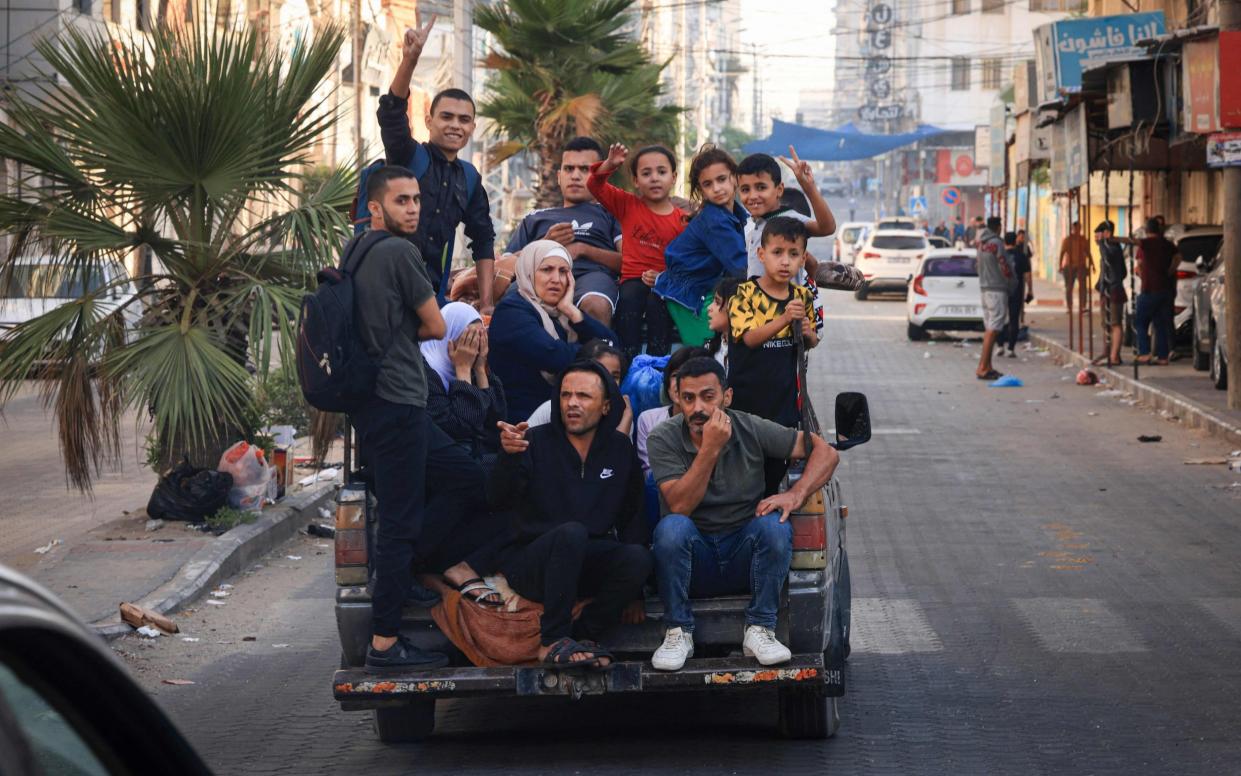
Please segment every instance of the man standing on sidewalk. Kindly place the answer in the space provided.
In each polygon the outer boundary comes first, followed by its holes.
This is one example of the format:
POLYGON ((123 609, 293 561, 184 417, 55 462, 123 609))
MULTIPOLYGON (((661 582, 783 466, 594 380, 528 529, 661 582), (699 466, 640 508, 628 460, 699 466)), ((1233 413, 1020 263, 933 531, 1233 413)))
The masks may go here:
POLYGON ((1146 224, 1146 235, 1139 243, 1135 270, 1141 281, 1142 290, 1138 295, 1135 308, 1135 328, 1138 362, 1167 365, 1173 333, 1175 286, 1175 274, 1181 258, 1176 246, 1163 236, 1163 225, 1158 218, 1150 218, 1146 224), (1151 360, 1151 339, 1149 331, 1153 322, 1155 331, 1154 344, 1154 361, 1151 360))
POLYGON ((1083 284, 1078 291, 1087 283, 1093 268, 1093 262, 1088 241, 1082 233, 1081 222, 1074 222, 1070 228, 1070 234, 1066 236, 1062 242, 1059 253, 1059 268, 1064 278, 1066 299, 1066 306, 1070 312, 1074 309, 1073 294, 1075 284, 1083 284))
POLYGON ((490 314, 494 306, 494 248, 495 234, 486 192, 478 178, 478 171, 457 156, 469 141, 475 128, 475 105, 469 93, 452 87, 434 96, 425 120, 430 136, 429 142, 419 143, 413 139, 407 114, 411 79, 434 22, 434 16, 426 26, 406 30, 400 61, 388 93, 380 97, 377 115, 387 163, 423 171, 419 176, 423 213, 421 228, 410 238, 418 249, 440 301, 446 299, 457 226, 462 224, 478 269, 479 307, 482 314, 490 314), (414 164, 421 157, 425 164, 414 164))
POLYGON ((985 331, 980 360, 975 376, 981 380, 994 380, 1004 375, 993 368, 992 357, 998 339, 1008 322, 1009 280, 1013 273, 1006 259, 1004 244, 998 233, 1002 223, 999 217, 993 216, 987 219, 986 227, 980 232, 977 247, 977 260, 985 331))
POLYGON ((1008 358, 1016 358, 1015 348, 1018 340, 1025 305, 1033 300, 1032 272, 1029 255, 1019 238, 1022 233, 1007 232, 1004 237, 1006 259, 1014 274, 1009 278, 1008 323, 1002 345, 1006 345, 1008 358))
POLYGON ((1124 282, 1127 276, 1124 252, 1120 241, 1113 236, 1114 227, 1111 221, 1105 220, 1097 226, 1094 234, 1099 247, 1101 258, 1101 269, 1097 289, 1100 293, 1105 322, 1109 330, 1110 361, 1111 365, 1122 365, 1120 353, 1122 348, 1124 309, 1128 298, 1124 288, 1124 282))
POLYGON ((409 237, 417 230, 420 213, 419 184, 413 173, 403 167, 387 166, 373 172, 367 180, 367 205, 371 215, 371 232, 384 231, 399 239, 385 239, 375 244, 356 266, 349 266, 354 275, 358 335, 371 358, 382 358, 372 397, 351 415, 361 447, 372 466, 379 513, 378 531, 374 547, 374 578, 372 596, 373 634, 365 665, 367 671, 414 670, 440 667, 448 663, 445 655, 420 650, 399 634, 403 605, 411 589, 411 569, 422 529, 426 496, 425 481, 430 421, 425 410, 428 392, 419 341, 442 338, 447 330, 424 264, 409 237))

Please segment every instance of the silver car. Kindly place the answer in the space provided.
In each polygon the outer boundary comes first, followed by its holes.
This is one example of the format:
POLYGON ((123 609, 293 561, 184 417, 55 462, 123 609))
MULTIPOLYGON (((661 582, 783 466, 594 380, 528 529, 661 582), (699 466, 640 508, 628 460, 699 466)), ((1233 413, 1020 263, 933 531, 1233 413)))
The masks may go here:
POLYGON ((1212 259, 1199 258, 1197 262, 1198 279, 1193 291, 1192 308, 1193 366, 1199 370, 1209 370, 1211 379, 1216 388, 1225 389, 1227 385, 1227 356, 1225 289, 1225 265, 1222 248, 1212 259))

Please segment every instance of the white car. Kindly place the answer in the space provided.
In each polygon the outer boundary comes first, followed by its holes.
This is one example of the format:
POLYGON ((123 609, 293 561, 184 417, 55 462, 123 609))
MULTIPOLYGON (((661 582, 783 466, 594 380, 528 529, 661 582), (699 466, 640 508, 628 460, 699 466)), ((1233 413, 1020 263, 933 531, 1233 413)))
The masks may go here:
POLYGON ((928 340, 930 330, 982 331, 984 327, 978 273, 976 250, 938 249, 930 252, 917 266, 907 298, 908 338, 912 341, 928 340))
POLYGON ((839 225, 835 237, 837 261, 844 264, 850 265, 854 264, 857 249, 868 233, 873 227, 873 223, 867 222, 847 222, 839 225))
MULTIPOLYGON (((117 262, 108 262, 90 271, 85 280, 67 271, 62 264, 53 261, 52 257, 24 257, 16 260, 7 283, 0 284, 0 338, 15 327, 102 288, 109 288, 99 307, 108 313, 135 297, 136 289, 123 267, 117 262)), ((139 302, 128 305, 123 315, 128 333, 136 327, 142 312, 139 302)))
POLYGON ((854 264, 863 274, 866 283, 854 293, 857 299, 864 300, 871 291, 896 290, 905 291, 914 268, 927 254, 930 248, 926 235, 919 230, 889 230, 877 229, 869 235, 858 250, 854 264))

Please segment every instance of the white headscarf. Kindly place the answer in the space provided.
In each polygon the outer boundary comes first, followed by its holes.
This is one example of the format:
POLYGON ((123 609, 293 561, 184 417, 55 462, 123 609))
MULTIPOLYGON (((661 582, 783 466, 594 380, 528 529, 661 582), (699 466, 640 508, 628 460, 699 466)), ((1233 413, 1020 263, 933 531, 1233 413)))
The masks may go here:
POLYGON ((535 292, 534 283, 535 272, 545 261, 558 260, 565 262, 569 269, 568 285, 565 293, 568 298, 572 299, 574 292, 574 281, 572 273, 572 260, 564 247, 560 243, 550 240, 537 240, 526 245, 518 256, 515 268, 515 277, 518 293, 532 305, 538 313, 544 329, 553 338, 559 339, 559 334, 552 323, 553 319, 559 320, 569 342, 577 342, 577 336, 568 318, 554 306, 549 306, 542 302, 535 292))
POLYGON ((441 313, 446 323, 446 333, 443 339, 422 341, 419 348, 428 365, 439 375, 446 391, 455 375, 455 370, 448 352, 448 343, 457 339, 473 322, 481 320, 480 313, 472 306, 462 302, 452 302, 441 308, 441 313))

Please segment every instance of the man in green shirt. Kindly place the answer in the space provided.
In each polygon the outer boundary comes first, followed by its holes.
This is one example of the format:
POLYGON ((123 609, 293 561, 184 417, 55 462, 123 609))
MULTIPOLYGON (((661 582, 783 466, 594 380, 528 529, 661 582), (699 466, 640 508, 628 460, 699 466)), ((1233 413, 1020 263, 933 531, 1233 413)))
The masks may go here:
POLYGON ((787 517, 830 479, 838 463, 838 454, 818 435, 801 432, 752 415, 727 409, 733 397, 723 367, 712 358, 693 358, 678 370, 677 398, 682 414, 654 427, 647 442, 651 471, 660 492, 663 515, 654 532, 654 552, 658 584, 668 626, 663 643, 651 660, 658 670, 679 670, 693 653, 691 596, 711 596, 749 591, 752 596, 747 612, 742 651, 767 666, 789 661, 792 653, 774 637, 780 593, 791 562, 792 530, 787 517), (802 476, 788 491, 764 498, 764 463, 767 458, 808 459, 802 476))

